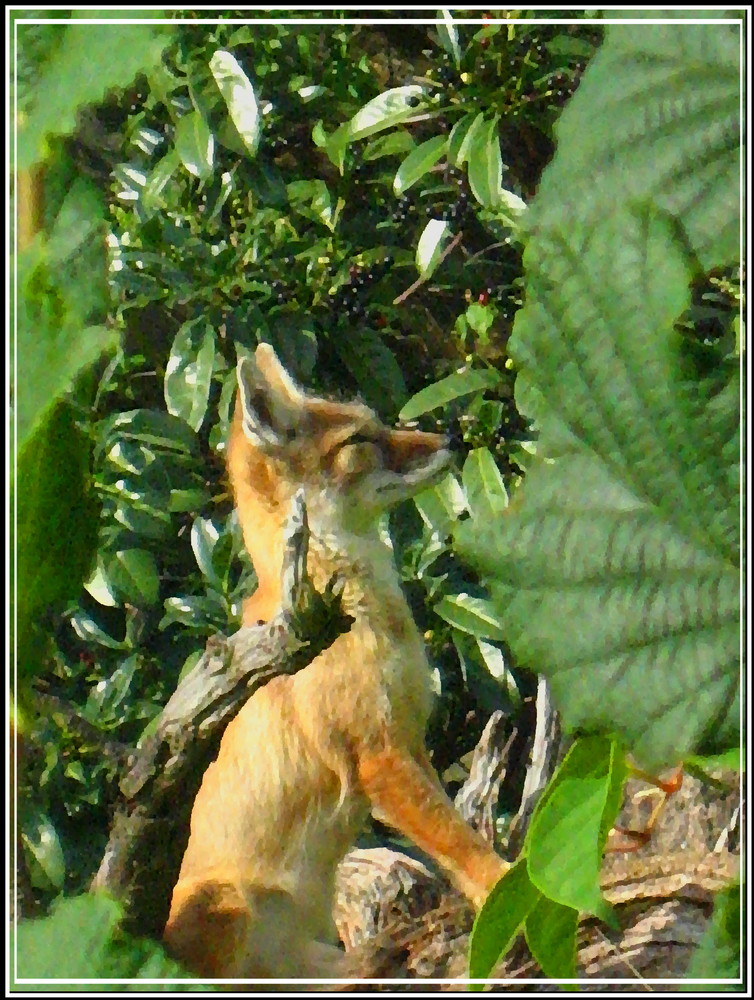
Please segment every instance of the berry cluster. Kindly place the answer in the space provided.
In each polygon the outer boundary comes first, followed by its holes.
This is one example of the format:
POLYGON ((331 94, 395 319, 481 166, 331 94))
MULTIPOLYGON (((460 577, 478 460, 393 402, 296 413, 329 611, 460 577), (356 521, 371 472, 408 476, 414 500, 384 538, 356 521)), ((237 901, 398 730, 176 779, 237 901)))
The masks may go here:
POLYGON ((359 319, 365 317, 367 309, 366 296, 368 289, 383 277, 395 260, 389 255, 368 268, 362 268, 356 265, 352 265, 349 271, 350 281, 340 286, 331 298, 330 304, 333 311, 353 319, 359 319))
POLYGON ((401 224, 407 221, 409 215, 415 211, 415 207, 413 203, 410 195, 404 194, 397 201, 396 207, 390 217, 390 221, 397 224, 401 224))
POLYGON ((586 64, 582 62, 575 64, 571 73, 561 71, 550 76, 545 83, 546 87, 551 90, 550 100, 559 103, 561 103, 571 97, 579 85, 582 74, 586 64))
MULTIPOLYGON (((497 286, 489 286, 481 290, 476 297, 476 300, 483 305, 494 303, 501 307, 499 314, 505 322, 512 322, 517 307, 515 303, 511 301, 511 289, 509 285, 499 285, 497 286)), ((467 292, 467 301, 472 301, 474 296, 471 292, 467 292)))
POLYGON ((289 144, 288 139, 282 136, 278 135, 269 142, 267 147, 272 157, 279 156, 287 150, 289 144))
POLYGON ((444 52, 438 57, 438 65, 430 68, 426 75, 428 79, 432 81, 436 92, 443 90, 450 92, 456 89, 459 81, 459 72, 452 60, 450 53, 444 52))
POLYGON ((467 218, 470 212, 470 203, 469 192, 465 176, 461 170, 455 167, 450 167, 447 172, 447 180, 455 182, 457 189, 457 194, 454 202, 446 208, 442 216, 443 221, 460 224, 467 218))

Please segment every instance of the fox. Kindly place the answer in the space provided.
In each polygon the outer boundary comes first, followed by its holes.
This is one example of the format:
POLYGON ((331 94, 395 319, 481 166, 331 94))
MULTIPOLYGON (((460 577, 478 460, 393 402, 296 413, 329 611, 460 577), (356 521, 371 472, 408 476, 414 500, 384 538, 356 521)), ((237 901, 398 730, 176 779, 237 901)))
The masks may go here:
POLYGON ((270 345, 261 342, 254 353, 238 360, 236 401, 226 449, 227 469, 244 543, 256 572, 257 588, 243 603, 243 626, 268 623, 281 609, 281 573, 285 521, 293 495, 303 488, 310 529, 308 574, 320 590, 337 574, 343 582, 342 605, 353 620, 351 628, 298 673, 275 677, 254 692, 224 733, 217 757, 205 773, 192 810, 188 840, 163 937, 169 951, 199 978, 302 980, 342 979, 354 974, 338 941, 333 915, 336 870, 371 813, 432 857, 477 909, 509 866, 481 835, 466 824, 454 808, 432 766, 424 737, 433 701, 431 671, 422 639, 402 590, 390 545, 380 527, 388 509, 437 482, 447 471, 450 455, 444 435, 389 427, 363 402, 339 402, 309 394, 295 382, 270 345))

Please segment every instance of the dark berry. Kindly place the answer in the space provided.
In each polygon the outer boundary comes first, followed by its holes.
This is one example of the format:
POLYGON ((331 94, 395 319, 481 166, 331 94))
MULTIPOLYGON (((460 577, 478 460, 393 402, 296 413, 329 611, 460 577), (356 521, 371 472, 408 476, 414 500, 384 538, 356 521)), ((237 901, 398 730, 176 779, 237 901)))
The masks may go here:
POLYGON ((406 104, 410 107, 414 108, 418 107, 421 103, 421 98, 416 95, 409 95, 406 99, 406 104))

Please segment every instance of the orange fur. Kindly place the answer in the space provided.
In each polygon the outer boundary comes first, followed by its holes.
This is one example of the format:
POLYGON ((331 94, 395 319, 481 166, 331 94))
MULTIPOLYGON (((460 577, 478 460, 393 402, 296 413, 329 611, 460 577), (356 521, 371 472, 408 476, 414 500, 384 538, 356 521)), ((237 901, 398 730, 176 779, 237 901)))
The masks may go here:
POLYGON ((401 590, 391 553, 379 534, 379 520, 383 510, 432 483, 444 472, 444 438, 411 430, 391 431, 365 405, 333 403, 306 395, 293 383, 268 345, 260 345, 254 357, 239 363, 239 391, 228 447, 228 467, 245 543, 257 572, 258 588, 244 605, 244 624, 267 620, 279 611, 283 524, 294 492, 304 486, 311 532, 308 572, 321 588, 336 570, 345 579, 344 606, 355 619, 352 629, 295 676, 278 676, 255 693, 227 729, 216 761, 208 768, 193 808, 190 835, 164 936, 169 949, 200 976, 243 979, 340 977, 346 974, 331 916, 336 866, 353 843, 370 810, 403 833, 444 866, 461 890, 478 906, 508 867, 481 837, 461 821, 430 766, 423 740, 431 703, 430 670, 420 637, 401 590))

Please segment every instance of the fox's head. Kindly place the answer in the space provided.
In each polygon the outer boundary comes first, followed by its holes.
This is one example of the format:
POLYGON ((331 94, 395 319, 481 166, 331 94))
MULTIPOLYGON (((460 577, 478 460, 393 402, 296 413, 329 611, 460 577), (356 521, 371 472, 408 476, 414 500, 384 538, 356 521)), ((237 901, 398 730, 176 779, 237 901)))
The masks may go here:
POLYGON ((237 495, 241 476, 260 494, 259 500, 273 506, 285 503, 294 490, 303 485, 309 502, 320 497, 336 506, 340 513, 376 514, 429 486, 442 475, 449 457, 444 436, 412 430, 395 430, 385 426, 371 409, 360 403, 338 403, 309 395, 296 385, 269 345, 261 343, 253 355, 238 362, 238 395, 229 451, 230 472, 237 495))

